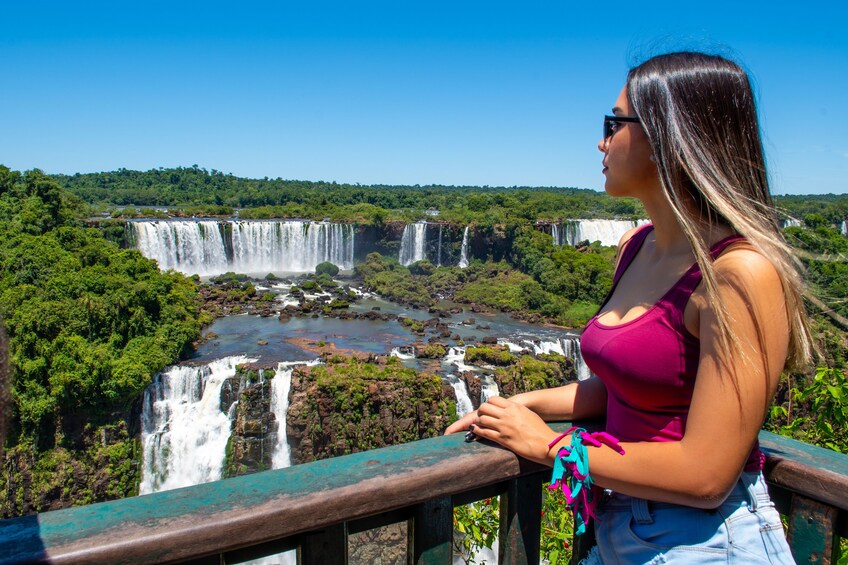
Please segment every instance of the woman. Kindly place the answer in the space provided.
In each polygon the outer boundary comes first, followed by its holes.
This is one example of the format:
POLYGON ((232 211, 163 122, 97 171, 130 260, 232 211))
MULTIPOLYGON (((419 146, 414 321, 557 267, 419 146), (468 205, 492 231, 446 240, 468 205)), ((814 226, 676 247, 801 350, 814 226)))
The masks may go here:
POLYGON ((652 222, 623 236, 612 290, 581 336, 584 359, 597 377, 555 389, 525 393, 509 399, 493 398, 448 428, 446 434, 471 428, 478 437, 494 441, 529 459, 552 465, 564 446, 574 446, 571 436, 559 437, 544 421, 606 417, 608 433, 620 441, 624 456, 605 445, 586 448, 590 474, 596 485, 611 490, 597 508, 596 541, 589 563, 792 562, 779 519, 762 481, 763 457, 756 440, 782 370, 804 367, 810 358, 810 339, 801 297, 802 282, 790 252, 780 234, 770 199, 753 94, 747 75, 738 65, 723 58, 699 53, 683 52, 657 56, 632 69, 605 126, 598 148, 602 152, 606 190, 611 196, 639 198, 652 222))

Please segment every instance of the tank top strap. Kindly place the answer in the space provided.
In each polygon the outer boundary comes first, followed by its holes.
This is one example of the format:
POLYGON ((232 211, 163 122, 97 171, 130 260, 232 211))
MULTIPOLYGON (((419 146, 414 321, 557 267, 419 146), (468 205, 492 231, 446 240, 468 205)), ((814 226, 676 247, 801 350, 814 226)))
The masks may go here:
MULTIPOLYGON (((677 307, 680 311, 681 315, 692 294, 702 280, 702 272, 696 261, 669 291, 664 298, 663 302, 669 303, 677 307)), ((713 245, 710 250, 710 256, 713 261, 730 245, 740 241, 744 241, 745 237, 734 234, 723 239, 713 245)))
POLYGON ((615 272, 613 282, 613 289, 629 266, 642 246, 646 238, 653 229, 653 225, 647 224, 638 229, 625 244, 615 272))

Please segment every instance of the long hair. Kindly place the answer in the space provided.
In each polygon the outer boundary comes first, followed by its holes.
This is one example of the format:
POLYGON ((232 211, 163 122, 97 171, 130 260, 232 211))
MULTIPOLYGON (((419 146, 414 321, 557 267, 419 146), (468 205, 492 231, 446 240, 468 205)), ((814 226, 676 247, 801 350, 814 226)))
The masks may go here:
POLYGON ((629 100, 649 139, 664 193, 692 248, 702 272, 708 299, 716 305, 720 347, 725 355, 738 351, 731 319, 717 296, 716 274, 709 253, 710 243, 696 227, 706 222, 724 224, 746 238, 752 247, 772 262, 783 284, 790 331, 786 370, 804 369, 808 366, 812 350, 810 333, 802 297, 804 285, 800 264, 782 236, 770 195, 753 91, 747 74, 739 65, 722 57, 694 52, 675 52, 654 57, 629 70, 626 87, 629 100))

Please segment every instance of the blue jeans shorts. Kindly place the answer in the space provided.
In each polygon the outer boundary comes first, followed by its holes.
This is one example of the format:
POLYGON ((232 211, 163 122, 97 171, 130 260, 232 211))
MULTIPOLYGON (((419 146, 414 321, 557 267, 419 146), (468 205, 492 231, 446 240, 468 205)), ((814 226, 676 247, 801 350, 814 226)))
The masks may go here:
POLYGON ((658 503, 615 493, 611 494, 598 506, 595 524, 597 545, 583 562, 587 565, 604 564, 794 564, 783 530, 779 515, 770 499, 762 473, 743 473, 730 495, 721 506, 711 511, 667 503, 658 503))

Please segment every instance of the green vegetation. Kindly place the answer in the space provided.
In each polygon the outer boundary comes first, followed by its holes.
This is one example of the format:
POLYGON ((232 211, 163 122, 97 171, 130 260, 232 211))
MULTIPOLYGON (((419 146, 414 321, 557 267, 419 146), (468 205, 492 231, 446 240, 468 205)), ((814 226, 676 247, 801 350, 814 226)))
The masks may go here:
POLYGON ((79 200, 64 192, 52 179, 35 170, 21 175, 0 165, 0 305, 10 339, 12 366, 13 432, 7 440, 8 458, 27 455, 33 483, 27 494, 11 475, 0 480, 0 489, 19 489, 15 503, 3 510, 9 515, 25 508, 38 508, 40 492, 57 488, 58 470, 79 464, 78 473, 98 475, 97 465, 109 469, 106 486, 74 499, 80 505, 104 497, 127 496, 134 491, 137 471, 115 459, 137 451, 130 437, 102 446, 105 453, 93 453, 88 445, 99 432, 124 421, 128 429, 132 406, 156 373, 179 358, 199 336, 201 322, 195 282, 175 273, 160 273, 155 264, 134 250, 122 250, 95 229, 84 228, 77 218, 88 212, 79 200))
POLYGON ((418 372, 403 365, 397 358, 391 357, 383 363, 374 363, 337 355, 325 359, 326 365, 295 369, 295 378, 304 379, 307 392, 306 411, 300 417, 307 422, 306 426, 311 431, 312 453, 316 458, 340 455, 440 435, 455 413, 455 404, 445 392, 445 387, 440 376, 418 372))

